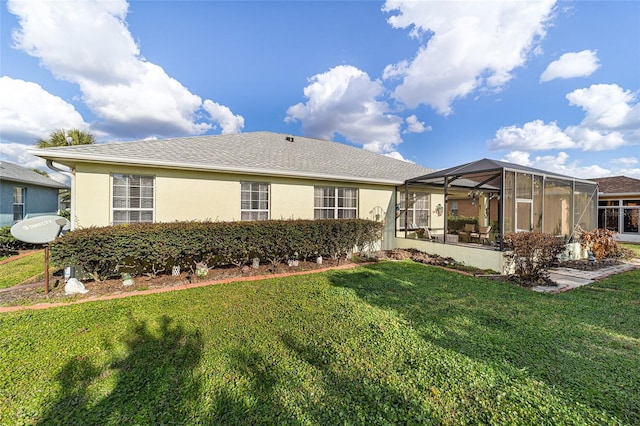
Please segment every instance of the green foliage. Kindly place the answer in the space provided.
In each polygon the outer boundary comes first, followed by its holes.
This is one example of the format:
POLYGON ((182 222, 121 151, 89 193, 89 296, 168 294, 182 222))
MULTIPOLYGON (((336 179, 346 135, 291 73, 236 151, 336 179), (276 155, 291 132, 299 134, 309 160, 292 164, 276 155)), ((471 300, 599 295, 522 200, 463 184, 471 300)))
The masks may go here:
POLYGON ((507 233, 505 236, 505 246, 507 250, 504 255, 506 259, 513 263, 515 274, 521 281, 522 285, 536 285, 538 281, 546 277, 546 270, 551 267, 557 265, 558 261, 558 256, 564 252, 565 248, 565 243, 563 238, 559 238, 553 235, 537 232, 521 232, 517 233, 507 233))
POLYGON ((459 231, 463 230, 466 224, 473 224, 478 226, 478 217, 455 216, 449 215, 447 220, 448 220, 447 228, 449 232, 455 231, 459 231))
POLYGON ((254 257, 276 264, 290 258, 308 259, 317 256, 339 259, 350 253, 354 247, 362 248, 381 238, 381 223, 359 219, 342 220, 319 220, 235 222, 183 222, 148 224, 135 224, 107 227, 81 229, 68 233, 51 244, 52 258, 57 265, 73 265, 87 272, 97 281, 118 275, 122 272, 156 275, 177 265, 190 270, 199 262, 204 262, 211 267, 227 265, 244 265, 254 257))
POLYGON ((339 424, 606 425, 640 424, 640 377, 635 373, 640 362, 640 316, 638 310, 640 271, 623 274, 561 295, 541 295, 505 283, 464 276, 411 262, 380 262, 364 267, 305 276, 218 285, 168 293, 0 315, 0 424, 122 425, 191 424, 270 424, 329 425, 339 424))
POLYGON ((78 145, 93 144, 95 143, 95 139, 92 134, 75 128, 70 130, 60 129, 52 131, 47 139, 40 139, 36 142, 37 148, 43 148, 78 145))
POLYGON ((40 248, 42 246, 37 244, 26 243, 16 239, 10 232, 11 227, 0 227, 0 257, 8 257, 17 254, 19 250, 27 250, 40 248))

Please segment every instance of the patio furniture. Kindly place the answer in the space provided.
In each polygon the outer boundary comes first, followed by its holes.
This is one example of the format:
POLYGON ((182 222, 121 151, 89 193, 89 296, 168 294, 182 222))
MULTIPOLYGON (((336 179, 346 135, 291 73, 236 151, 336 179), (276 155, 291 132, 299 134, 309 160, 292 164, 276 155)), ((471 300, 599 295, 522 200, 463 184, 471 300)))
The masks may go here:
POLYGON ((429 227, 425 226, 420 228, 419 228, 418 232, 417 230, 418 237, 422 239, 426 239, 431 241, 435 241, 435 237, 431 234, 429 227))
POLYGON ((470 233, 469 236, 470 242, 474 239, 476 239, 478 243, 485 244, 489 244, 489 237, 492 227, 490 226, 481 226, 483 227, 479 227, 479 231, 470 233))
POLYGON ((467 223, 462 231, 458 231, 458 233, 460 241, 465 242, 470 242, 470 240, 471 234, 476 232, 476 225, 474 224, 467 223))

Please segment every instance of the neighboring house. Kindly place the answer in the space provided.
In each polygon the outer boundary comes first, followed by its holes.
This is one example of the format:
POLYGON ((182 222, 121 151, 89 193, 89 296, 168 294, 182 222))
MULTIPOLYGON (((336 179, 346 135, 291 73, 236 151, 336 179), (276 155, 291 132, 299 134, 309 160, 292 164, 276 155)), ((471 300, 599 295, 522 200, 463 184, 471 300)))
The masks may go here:
MULTIPOLYGON (((478 215, 478 206, 479 200, 469 193, 465 198, 458 198, 450 197, 448 205, 448 214, 453 217, 474 217, 478 215)), ((498 221, 498 215, 499 203, 497 198, 492 198, 487 204, 485 211, 485 216, 491 221, 498 221)))
MULTIPOLYGON (((29 150, 33 154, 72 169, 72 228, 139 222, 161 222, 199 220, 221 221, 279 219, 360 218, 385 221, 385 242, 392 244, 396 215, 396 190, 406 179, 432 172, 428 168, 331 141, 269 132, 246 133, 62 147, 29 150)), ((432 214, 433 207, 444 202, 441 195, 431 195, 427 190, 409 194, 421 202, 411 204, 410 227, 425 226, 442 227, 443 216, 432 214)))
POLYGON ((617 232, 616 239, 621 241, 636 242, 640 242, 640 179, 631 178, 624 176, 617 176, 615 177, 597 178, 589 179, 599 184, 598 223, 598 227, 608 229, 617 232))
POLYGON ((33 171, 12 163, 0 161, 0 226, 11 226, 15 223, 25 218, 42 215, 57 214, 59 207, 59 190, 69 188, 68 186, 33 171))

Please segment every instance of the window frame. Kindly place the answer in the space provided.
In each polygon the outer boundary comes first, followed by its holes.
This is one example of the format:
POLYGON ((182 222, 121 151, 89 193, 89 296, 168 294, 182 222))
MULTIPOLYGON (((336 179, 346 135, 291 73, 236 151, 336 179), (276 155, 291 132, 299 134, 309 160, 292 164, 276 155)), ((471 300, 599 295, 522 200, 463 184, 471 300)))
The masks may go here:
POLYGON ((359 189, 355 187, 323 186, 314 186, 314 220, 325 219, 354 219, 359 217, 358 213, 359 203, 359 189), (345 194, 348 191, 353 191, 353 196, 345 194), (317 195, 320 189, 322 192, 321 196, 317 195), (355 205, 344 205, 353 203, 355 205))
POLYGON ((620 198, 622 199, 603 200, 599 200, 598 205, 598 226, 621 234, 636 235, 640 234, 640 227, 637 226, 640 219, 640 200, 636 199, 630 199, 620 198), (614 223, 610 225, 611 221, 606 221, 611 217, 614 223))
POLYGON ((242 181, 240 184, 240 221, 269 220, 270 218, 271 197, 270 193, 271 187, 270 183, 266 182, 252 181, 242 181), (266 193, 266 207, 267 208, 261 208, 261 203, 265 202, 265 200, 260 199, 260 195, 266 193), (243 194, 249 193, 249 199, 247 200, 243 199, 243 194), (242 207, 245 202, 249 202, 249 208, 242 207), (254 200, 252 196, 254 194, 258 194, 258 199, 254 200), (258 208, 253 208, 254 203, 258 203, 258 208), (249 189, 245 189, 245 185, 249 185, 249 189), (266 214, 266 217, 260 217, 262 214, 266 214), (257 190, 254 189, 254 185, 258 186, 257 190), (265 192, 262 187, 267 187, 265 192), (257 214, 258 217, 252 217, 257 214))
MULTIPOLYGON (((410 201, 414 195, 415 199, 407 210, 407 221, 410 225, 407 230, 417 229, 425 226, 431 228, 432 217, 431 212, 431 193, 410 191, 408 192, 410 201), (418 199, 424 197, 424 204, 419 204, 418 199), (420 213, 426 214, 426 219, 422 218, 420 213), (422 223, 426 220, 426 224, 422 223)), ((398 219, 398 230, 405 230, 405 226, 403 226, 405 206, 404 208, 405 198, 404 191, 399 191, 398 193, 397 204, 400 210, 400 215, 398 219)))
POLYGON ((26 191, 26 187, 15 186, 13 189, 13 208, 12 212, 13 216, 13 224, 25 219, 26 191), (21 211, 19 218, 16 218, 16 207, 19 207, 21 211), (20 200, 17 199, 20 198, 20 200))
POLYGON ((156 194, 155 175, 143 175, 128 173, 111 173, 111 203, 110 207, 111 213, 111 224, 114 225, 134 223, 155 223, 156 194), (149 189, 149 185, 143 185, 143 180, 150 179, 151 185, 151 196, 143 195, 143 188, 149 189), (121 207, 115 207, 117 198, 125 198, 125 203, 129 206, 121 207), (126 220, 116 219, 116 212, 126 212, 126 220), (126 185, 116 185, 116 180, 118 177, 126 179, 126 185), (151 220, 142 220, 142 214, 146 212, 151 212, 151 220), (151 199, 152 207, 142 207, 143 200, 147 200, 151 199), (139 186, 131 185, 131 178, 137 178, 141 181, 139 186), (116 188, 125 188, 125 195, 116 195, 116 188), (131 195, 131 188, 139 188, 139 193, 137 197, 131 195), (136 199, 140 202, 138 207, 130 207, 131 201, 136 199), (131 213, 138 212, 138 220, 131 220, 131 213))

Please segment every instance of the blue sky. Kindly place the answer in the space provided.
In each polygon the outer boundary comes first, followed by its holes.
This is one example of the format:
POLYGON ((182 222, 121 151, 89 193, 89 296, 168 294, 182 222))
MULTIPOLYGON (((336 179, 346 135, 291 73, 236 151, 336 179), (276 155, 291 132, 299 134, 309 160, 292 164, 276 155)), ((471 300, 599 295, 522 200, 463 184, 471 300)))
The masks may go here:
POLYGON ((265 130, 330 139, 438 169, 486 157, 518 163, 583 178, 622 175, 640 178, 640 2, 634 1, 386 1, 259 1, 26 1, 2 2, 0 28, 0 133, 3 160, 46 170, 44 163, 25 150, 57 128, 81 128, 94 134, 99 142, 265 130))

